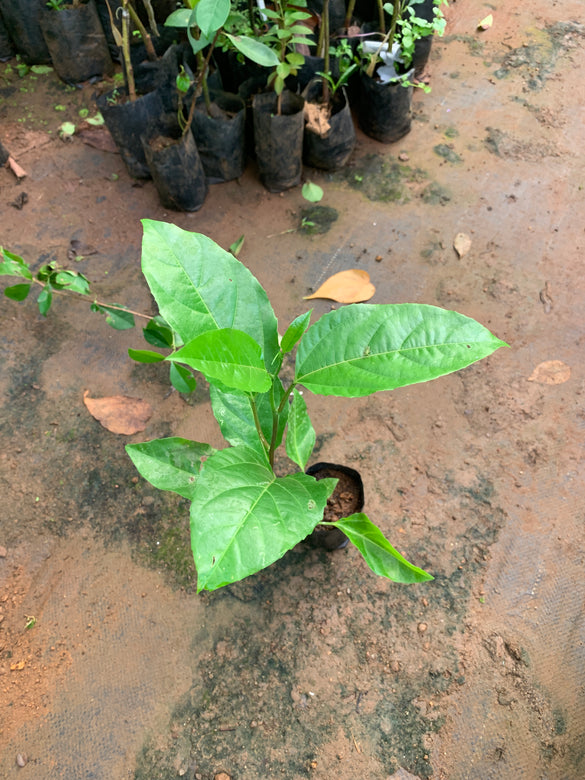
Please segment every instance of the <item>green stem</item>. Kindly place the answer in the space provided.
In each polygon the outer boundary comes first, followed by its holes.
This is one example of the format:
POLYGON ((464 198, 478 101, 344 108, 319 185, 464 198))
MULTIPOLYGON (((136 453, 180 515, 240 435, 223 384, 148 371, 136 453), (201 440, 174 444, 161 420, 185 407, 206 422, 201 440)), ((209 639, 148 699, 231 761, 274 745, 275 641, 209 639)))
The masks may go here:
POLYGON ((189 131, 193 120, 199 87, 205 82, 205 86, 204 90, 208 87, 205 78, 210 59, 216 43, 220 30, 217 30, 214 37, 202 66, 199 70, 198 77, 194 87, 194 92, 190 107, 187 121, 183 130, 183 136, 189 131))
POLYGON ((347 7, 346 18, 345 16, 344 26, 346 30, 350 27, 351 22, 355 8, 356 0, 349 0, 347 7))
MULTIPOLYGON (((384 35, 386 31, 385 28, 385 20, 383 4, 383 0, 377 0, 379 19, 379 24, 380 30, 384 35)), ((401 1, 399 0, 395 0, 395 6, 401 1)))
MULTIPOLYGON (((93 303, 100 306, 115 310, 127 312, 135 316, 148 320, 152 319, 154 315, 149 315, 135 311, 120 305, 103 302, 94 298, 93 303)), ((51 287, 52 294, 58 296, 67 296, 74 295, 87 300, 88 296, 86 294, 80 293, 74 290, 68 290, 66 289, 60 290, 51 287)), ((47 285, 45 283, 33 277, 32 281, 40 286, 44 289, 47 285)))
POLYGON ((158 59, 150 36, 139 17, 131 2, 127 2, 127 9, 134 23, 139 31, 145 45, 147 57, 150 61, 155 61, 158 59))
MULTIPOLYGON (((324 30, 325 48, 323 53, 324 59, 324 72, 329 74, 330 68, 330 48, 329 44, 330 38, 329 0, 323 0, 322 23, 322 29, 324 30)), ((325 104, 329 104, 330 94, 329 84, 326 79, 322 79, 322 102, 325 104)))
POLYGON ((149 20, 149 24, 152 34, 159 38, 159 34, 157 26, 154 12, 151 4, 151 0, 142 0, 144 6, 145 6, 149 20))
MULTIPOLYGON (((258 436, 264 448, 269 455, 270 459, 271 448, 262 430, 259 419, 258 414, 257 408, 255 400, 252 396, 249 396, 249 399, 252 411, 254 422, 258 436)), ((274 440, 274 429, 273 431, 272 437, 274 440)), ((272 460, 270 460, 270 464, 272 467, 272 460)))

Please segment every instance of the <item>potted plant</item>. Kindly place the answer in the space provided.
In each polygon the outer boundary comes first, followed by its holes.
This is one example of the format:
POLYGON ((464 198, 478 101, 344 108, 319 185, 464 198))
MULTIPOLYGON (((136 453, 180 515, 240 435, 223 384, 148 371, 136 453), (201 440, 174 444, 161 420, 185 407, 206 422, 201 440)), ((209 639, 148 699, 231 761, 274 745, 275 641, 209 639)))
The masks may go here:
POLYGON ((172 13, 165 22, 165 26, 173 26, 186 29, 193 52, 197 58, 199 77, 193 95, 187 123, 192 129, 206 174, 211 182, 229 181, 240 176, 243 172, 245 164, 245 103, 239 96, 220 90, 209 90, 207 74, 209 62, 217 44, 237 51, 243 47, 250 59, 267 65, 276 63, 276 58, 271 50, 263 44, 248 37, 231 33, 231 7, 229 2, 212 2, 201 0, 194 8, 180 9, 172 13), (203 50, 207 46, 208 56, 204 59, 203 50))
POLYGON ((5 27, 17 51, 28 65, 50 63, 50 55, 43 36, 40 24, 41 5, 39 0, 0 0, 0 9, 5 27))
POLYGON ((295 76, 304 62, 304 55, 296 51, 296 47, 313 45, 313 41, 308 36, 308 30, 303 23, 312 16, 306 9, 306 0, 298 0, 293 4, 285 0, 276 0, 274 8, 262 10, 263 15, 273 24, 260 39, 276 53, 278 61, 268 81, 273 91, 255 95, 253 100, 254 142, 260 177, 266 188, 272 192, 279 192, 300 184, 302 171, 303 121, 303 98, 287 89, 285 82, 291 76, 295 76))
MULTIPOLYGON (((167 223, 145 220, 141 266, 162 318, 184 346, 167 356, 153 350, 133 351, 133 357, 149 362, 168 360, 184 370, 197 370, 209 381, 212 408, 228 446, 216 451, 208 444, 175 437, 127 445, 127 452, 142 475, 158 488, 174 491, 191 501, 191 537, 199 590, 212 590, 251 575, 273 563, 322 524, 324 509, 337 481, 315 478, 305 472, 316 438, 300 388, 321 395, 357 397, 429 380, 456 371, 492 353, 504 344, 476 321, 457 313, 422 304, 354 304, 327 313, 310 326, 311 310, 300 315, 279 335, 277 321, 265 291, 246 267, 208 238, 167 223), (275 471, 275 453, 284 440, 286 454, 298 470, 280 477, 275 471), (282 382, 281 374, 285 356, 296 350, 294 376, 282 382)), ((419 582, 432 577, 403 558, 363 512, 359 511, 334 523, 357 547, 375 573, 400 582, 419 582)))
POLYGON ((355 145, 356 135, 345 87, 358 65, 353 59, 352 51, 346 41, 334 48, 335 60, 335 72, 330 68, 331 54, 329 27, 329 0, 324 0, 322 21, 319 39, 319 52, 323 52, 323 70, 316 73, 319 78, 310 81, 303 93, 305 98, 305 110, 304 159, 307 164, 317 168, 332 170, 343 166, 349 158, 355 145))

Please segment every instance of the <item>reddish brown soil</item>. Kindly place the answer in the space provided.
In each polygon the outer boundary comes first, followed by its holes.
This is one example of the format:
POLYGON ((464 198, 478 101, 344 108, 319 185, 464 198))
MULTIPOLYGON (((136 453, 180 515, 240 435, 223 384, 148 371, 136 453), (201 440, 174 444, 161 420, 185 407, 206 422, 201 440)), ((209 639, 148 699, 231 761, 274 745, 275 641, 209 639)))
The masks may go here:
MULTIPOLYGON (((209 780, 222 771, 235 780, 397 778, 449 780, 585 777, 583 746, 585 643, 583 615, 583 407, 585 160, 583 154, 585 31, 582 0, 511 2, 499 5, 451 2, 447 38, 436 41, 428 71, 432 94, 416 93, 413 131, 396 145, 383 146, 360 136, 350 167, 343 175, 304 174, 325 188, 324 203, 340 214, 327 234, 308 236, 294 230, 303 201, 299 189, 272 196, 261 187, 252 163, 241 181, 213 187, 198 214, 173 214, 160 208, 153 184, 132 181, 102 132, 62 141, 56 132, 63 120, 78 121, 80 108, 93 113, 95 86, 69 90, 52 75, 20 78, 0 67, 0 138, 29 175, 19 183, 9 170, 0 170, 0 242, 37 266, 51 257, 88 275, 97 297, 151 313, 153 305, 139 270, 141 218, 163 219, 208 234, 225 247, 245 234, 241 258, 266 287, 283 328, 306 307, 302 297, 339 269, 367 269, 377 289, 373 302, 419 301, 453 308, 480 320, 511 345, 474 367, 431 383, 359 400, 306 397, 319 438, 313 459, 344 463, 362 472, 368 513, 403 554, 435 575, 434 582, 405 588, 373 576, 352 547, 331 554, 301 546, 261 574, 214 593, 195 596, 186 504, 137 480, 123 444, 173 434, 222 445, 203 382, 192 400, 170 392, 165 367, 132 365, 126 349, 141 346, 140 331, 113 332, 83 301, 57 300, 47 318, 40 317, 32 301, 0 303, 0 545, 7 553, 0 561, 0 777, 209 780), (82 405, 85 389, 93 397, 128 394, 148 401, 155 411, 144 433, 129 438, 107 432, 82 405), (545 384, 536 366, 557 359, 571 370, 564 383, 545 384), (68 260, 72 239, 97 248, 98 253, 68 260), (460 259, 452 246, 458 232, 471 236, 471 251, 460 259), (477 22, 492 12, 493 28, 478 33, 477 22)), ((314 300, 316 317, 332 304, 314 300)))

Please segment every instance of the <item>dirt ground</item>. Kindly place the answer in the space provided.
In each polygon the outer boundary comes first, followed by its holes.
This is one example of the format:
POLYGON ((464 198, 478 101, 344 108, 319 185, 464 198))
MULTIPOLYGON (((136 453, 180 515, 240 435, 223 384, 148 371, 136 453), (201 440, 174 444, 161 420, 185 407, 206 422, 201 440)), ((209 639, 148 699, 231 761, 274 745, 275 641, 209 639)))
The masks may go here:
MULTIPOLYGON (((130 362, 126 349, 143 345, 139 331, 113 331, 82 301, 58 300, 45 320, 32 303, 0 302, 0 777, 36 780, 216 779, 356 780, 577 780, 585 776, 584 400, 585 98, 585 15, 582 0, 494 2, 452 0, 445 39, 436 40, 428 69, 432 93, 416 92, 414 129, 398 144, 383 146, 360 135, 350 166, 341 174, 304 173, 326 190, 323 204, 339 212, 327 233, 310 236, 296 230, 304 204, 299 188, 277 196, 263 190, 252 162, 241 181, 213 186, 200 213, 175 215, 160 208, 153 185, 130 180, 119 156, 80 140, 60 141, 58 125, 94 108, 95 85, 69 89, 52 74, 20 77, 0 64, 0 137, 29 175, 18 184, 9 170, 0 170, 0 243, 38 266, 52 258, 86 273, 98 298, 152 313, 152 302, 140 272, 141 218, 163 219, 209 235, 226 247, 244 233, 241 258, 266 287, 283 327, 307 307, 301 298, 336 270, 366 268, 378 290, 372 302, 418 301, 452 308, 477 318, 511 346, 473 367, 434 382, 360 400, 307 398, 319 440, 313 458, 357 467, 365 484, 366 512, 409 559, 435 574, 434 582, 404 587, 375 577, 351 547, 331 554, 300 545, 269 569, 234 586, 196 596, 185 502, 138 479, 123 444, 173 434, 222 445, 203 382, 192 399, 170 391, 165 369, 130 362), (85 390, 94 397, 122 394, 142 398, 155 409, 145 432, 127 438, 109 432, 90 416, 82 401, 85 390), (98 250, 78 261, 66 259, 72 238, 98 250), (471 250, 460 259, 452 246, 458 232, 471 236, 471 250), (539 365, 562 360, 564 372, 551 377, 539 365), (492 28, 479 33, 476 22, 492 12, 492 28), (28 200, 20 209, 12 204, 24 191, 28 200)), ((316 315, 332 304, 315 301, 316 315)))

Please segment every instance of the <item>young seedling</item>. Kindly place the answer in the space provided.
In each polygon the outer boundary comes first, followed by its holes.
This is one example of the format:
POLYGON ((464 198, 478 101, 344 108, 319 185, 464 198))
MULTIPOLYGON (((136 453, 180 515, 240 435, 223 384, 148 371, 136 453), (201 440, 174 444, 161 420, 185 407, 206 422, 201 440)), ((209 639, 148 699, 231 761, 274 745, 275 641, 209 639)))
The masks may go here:
MULTIPOLYGON (((300 388, 319 395, 358 397, 440 377, 486 357, 504 344, 476 321, 458 313, 423 304, 354 304, 329 312, 310 326, 311 310, 296 317, 279 338, 277 321, 265 291, 247 268, 205 235, 186 232, 174 225, 144 219, 142 270, 163 318, 184 346, 165 359, 187 371, 199 371, 209 383, 212 408, 228 447, 217 451, 208 444, 175 437, 128 445, 126 449, 140 473, 156 487, 176 492, 191 501, 191 538, 199 590, 212 590, 256 573, 278 559, 322 524, 325 506, 337 480, 317 479, 304 473, 317 438, 300 388), (281 477, 275 473, 275 453, 283 442, 286 454, 299 470, 281 477), (285 356, 296 350, 294 377, 285 383, 280 376, 285 356)), ((364 512, 336 521, 375 573, 403 583, 421 582, 433 577, 400 556, 364 512)))

